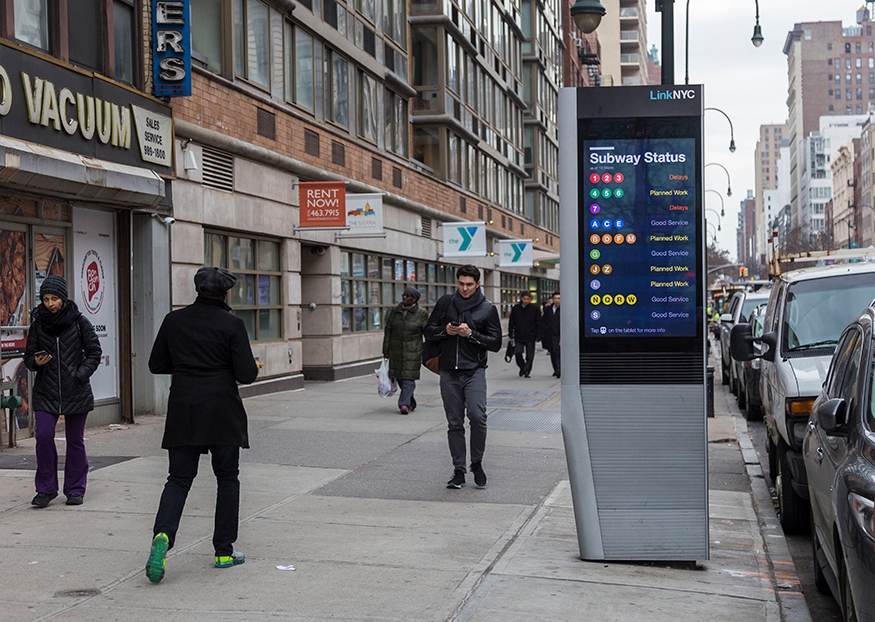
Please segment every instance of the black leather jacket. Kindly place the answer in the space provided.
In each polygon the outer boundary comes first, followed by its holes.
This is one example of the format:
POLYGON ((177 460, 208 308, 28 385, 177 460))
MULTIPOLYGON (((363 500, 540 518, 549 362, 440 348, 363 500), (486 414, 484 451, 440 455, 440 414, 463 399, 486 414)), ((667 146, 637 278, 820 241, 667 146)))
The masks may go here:
POLYGON ((439 341, 441 346, 440 363, 440 370, 470 370, 482 367, 487 367, 488 351, 498 352, 501 348, 502 340, 502 332, 497 309, 492 303, 480 294, 482 300, 473 308, 460 313, 452 303, 454 294, 447 294, 439 299, 424 330, 426 341, 439 341), (470 337, 449 336, 446 331, 446 325, 454 321, 467 324, 472 330, 470 337))

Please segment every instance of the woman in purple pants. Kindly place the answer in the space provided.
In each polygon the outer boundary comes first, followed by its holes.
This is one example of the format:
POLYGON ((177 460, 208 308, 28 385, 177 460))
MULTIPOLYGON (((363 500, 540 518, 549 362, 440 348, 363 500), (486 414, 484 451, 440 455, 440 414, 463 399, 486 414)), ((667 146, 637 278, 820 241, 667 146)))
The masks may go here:
POLYGON ((51 275, 44 280, 40 288, 40 304, 32 311, 24 361, 27 368, 36 373, 31 402, 34 408, 37 467, 35 479, 36 494, 31 505, 44 509, 58 494, 58 455, 54 440, 56 423, 62 414, 65 419, 66 455, 64 473, 64 490, 67 505, 82 505, 86 489, 88 465, 84 442, 84 431, 87 414, 95 405, 89 379, 100 363, 102 351, 93 327, 68 297, 67 283, 61 276, 51 275))

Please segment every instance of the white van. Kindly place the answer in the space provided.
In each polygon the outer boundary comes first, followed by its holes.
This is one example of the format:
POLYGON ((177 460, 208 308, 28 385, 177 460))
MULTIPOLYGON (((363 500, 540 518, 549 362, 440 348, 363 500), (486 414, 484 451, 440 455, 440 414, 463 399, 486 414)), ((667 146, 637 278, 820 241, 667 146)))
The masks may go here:
POLYGON ((763 358, 760 385, 764 418, 767 428, 767 446, 770 474, 778 493, 781 525, 787 533, 801 533, 809 528, 807 479, 801 448, 812 405, 821 390, 837 341, 846 326, 857 318, 875 298, 875 263, 864 262, 802 269, 785 273, 775 278, 764 321, 763 334, 759 340, 752 338, 750 324, 733 327, 731 338, 732 357, 740 361, 763 358), (769 348, 762 354, 755 354, 752 341, 759 341, 769 348))

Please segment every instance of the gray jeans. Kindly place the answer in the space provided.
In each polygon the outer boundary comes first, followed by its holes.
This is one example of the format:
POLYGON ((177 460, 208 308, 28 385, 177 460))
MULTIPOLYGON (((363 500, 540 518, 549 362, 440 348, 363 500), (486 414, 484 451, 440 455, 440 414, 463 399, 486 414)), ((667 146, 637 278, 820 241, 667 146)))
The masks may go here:
POLYGON ((415 409, 416 405, 416 401, 414 398, 414 393, 416 386, 416 381, 411 379, 397 379, 397 383, 400 389, 398 403, 399 410, 402 406, 406 406, 411 410, 415 409))
POLYGON ((485 367, 472 370, 459 371, 453 370, 440 370, 440 389, 448 425, 448 442, 454 468, 465 470, 466 464, 466 449, 464 424, 466 413, 469 420, 471 431, 470 445, 471 463, 481 462, 485 448, 487 429, 486 405, 487 401, 485 367))

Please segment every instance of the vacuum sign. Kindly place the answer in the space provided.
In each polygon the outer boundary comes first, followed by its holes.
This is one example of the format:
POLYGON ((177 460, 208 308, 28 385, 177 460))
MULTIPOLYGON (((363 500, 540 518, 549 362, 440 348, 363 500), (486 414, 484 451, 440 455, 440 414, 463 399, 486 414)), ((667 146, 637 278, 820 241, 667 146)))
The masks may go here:
POLYGON ((191 74, 191 44, 189 0, 177 0, 171 1, 153 0, 153 17, 154 93, 156 97, 167 97, 190 96, 192 87, 191 74))

